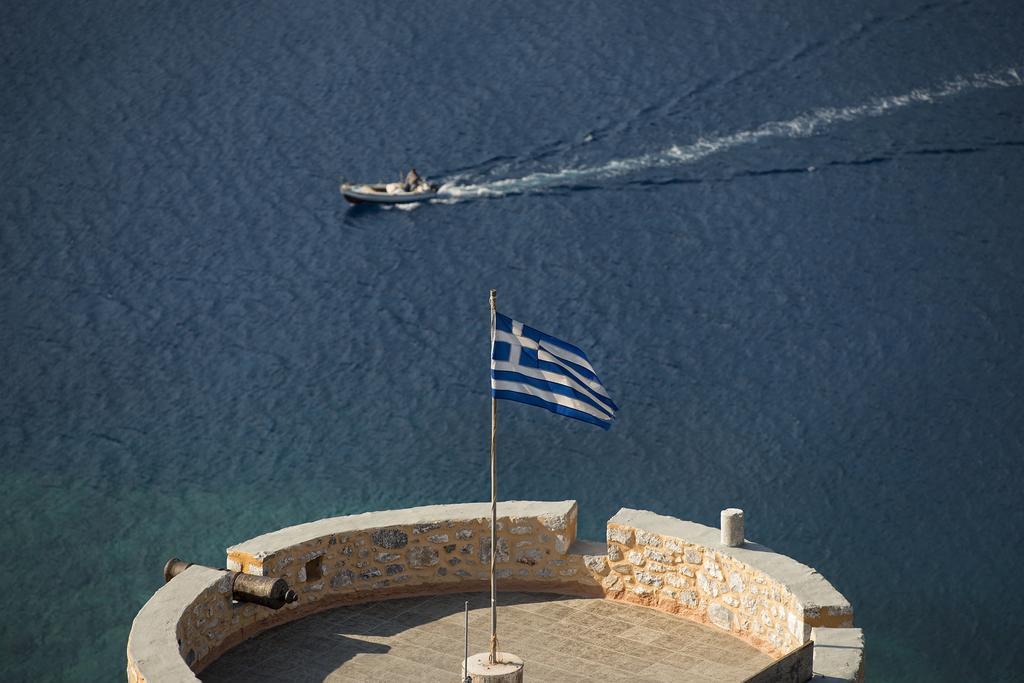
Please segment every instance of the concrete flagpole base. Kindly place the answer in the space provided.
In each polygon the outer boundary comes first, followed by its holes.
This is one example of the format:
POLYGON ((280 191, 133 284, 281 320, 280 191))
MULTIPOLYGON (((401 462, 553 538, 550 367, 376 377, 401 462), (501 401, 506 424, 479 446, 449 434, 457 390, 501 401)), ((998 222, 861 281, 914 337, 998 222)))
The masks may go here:
MULTIPOLYGON (((468 662, 468 675, 473 683, 522 683, 524 664, 522 659, 510 653, 497 652, 495 665, 489 663, 489 653, 485 652, 470 656, 468 662)), ((463 670, 464 678, 467 672, 463 670)))

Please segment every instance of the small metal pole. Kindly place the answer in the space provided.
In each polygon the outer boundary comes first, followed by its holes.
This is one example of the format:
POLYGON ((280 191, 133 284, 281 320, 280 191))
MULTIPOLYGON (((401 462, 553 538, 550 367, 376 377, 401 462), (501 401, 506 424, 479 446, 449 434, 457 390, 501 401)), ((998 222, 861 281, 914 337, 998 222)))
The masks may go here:
POLYGON ((468 660, 469 638, 469 625, 468 621, 469 617, 468 600, 465 603, 465 640, 464 663, 464 674, 463 683, 472 683, 472 678, 468 670, 468 660))

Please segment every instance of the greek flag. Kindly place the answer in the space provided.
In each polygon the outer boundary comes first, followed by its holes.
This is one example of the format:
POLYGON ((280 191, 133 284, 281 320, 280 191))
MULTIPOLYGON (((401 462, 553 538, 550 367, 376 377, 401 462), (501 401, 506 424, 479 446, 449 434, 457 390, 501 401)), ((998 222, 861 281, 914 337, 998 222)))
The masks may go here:
POLYGON ((516 401, 545 408, 553 412, 597 425, 605 429, 610 427, 618 408, 606 391, 584 352, 579 348, 496 312, 491 364, 491 382, 492 394, 495 398, 516 401))

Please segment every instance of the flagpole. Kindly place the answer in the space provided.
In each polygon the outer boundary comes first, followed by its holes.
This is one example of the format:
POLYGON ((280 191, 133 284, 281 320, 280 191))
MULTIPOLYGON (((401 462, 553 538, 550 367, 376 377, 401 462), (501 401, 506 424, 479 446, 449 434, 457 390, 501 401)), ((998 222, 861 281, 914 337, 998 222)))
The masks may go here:
MULTIPOLYGON (((496 399, 492 392, 491 413, 491 449, 490 456, 491 478, 491 527, 490 572, 491 608, 491 629, 489 663, 493 665, 496 661, 497 640, 496 631, 497 622, 496 603, 496 582, 495 569, 498 546, 496 530, 496 399)), ((496 290, 491 288, 489 297, 491 321, 491 354, 492 358, 496 332, 496 290)))

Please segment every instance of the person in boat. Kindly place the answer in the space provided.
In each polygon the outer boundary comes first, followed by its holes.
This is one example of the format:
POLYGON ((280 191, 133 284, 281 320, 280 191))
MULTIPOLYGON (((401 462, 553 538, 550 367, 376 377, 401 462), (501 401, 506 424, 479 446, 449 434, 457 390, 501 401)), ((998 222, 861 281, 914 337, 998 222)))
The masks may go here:
POLYGON ((407 192, 413 192, 418 190, 420 185, 424 182, 414 168, 411 168, 405 178, 403 185, 403 190, 407 192))

